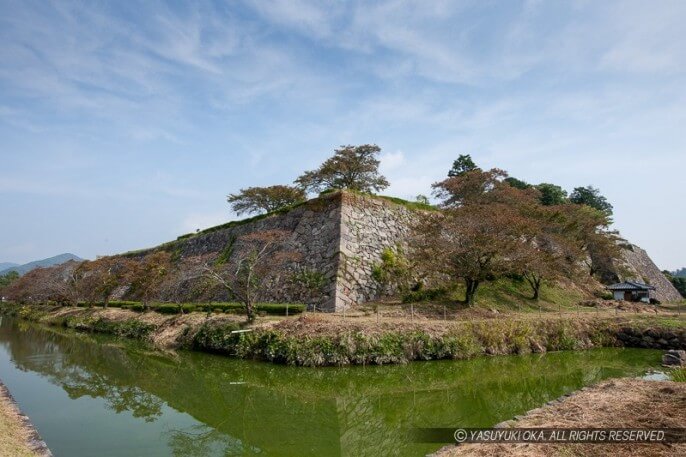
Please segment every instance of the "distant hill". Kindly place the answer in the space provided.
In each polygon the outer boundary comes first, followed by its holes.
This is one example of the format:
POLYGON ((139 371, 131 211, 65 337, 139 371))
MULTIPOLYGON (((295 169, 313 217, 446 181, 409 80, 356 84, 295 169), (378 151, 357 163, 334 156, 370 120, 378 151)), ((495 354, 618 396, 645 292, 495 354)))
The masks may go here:
POLYGON ((9 262, 0 262, 0 272, 2 272, 2 271, 10 268, 19 266, 20 265, 15 263, 9 262))
POLYGON ((84 260, 73 254, 69 253, 66 253, 45 259, 34 261, 23 265, 9 264, 14 266, 0 270, 0 275, 8 274, 11 271, 15 271, 21 275, 22 275, 36 268, 47 267, 64 263, 71 260, 79 261, 84 260))
POLYGON ((686 278, 686 267, 684 267, 673 272, 672 275, 676 277, 682 277, 686 278))

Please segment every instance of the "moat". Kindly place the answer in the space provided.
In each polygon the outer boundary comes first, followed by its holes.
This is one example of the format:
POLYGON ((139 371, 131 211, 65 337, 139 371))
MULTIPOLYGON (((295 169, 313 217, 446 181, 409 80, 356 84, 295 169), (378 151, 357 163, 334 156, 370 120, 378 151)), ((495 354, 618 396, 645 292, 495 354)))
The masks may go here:
POLYGON ((230 456, 237 455, 308 456, 423 455, 442 446, 407 442, 408 432, 412 427, 485 427, 513 417, 557 397, 608 377, 640 376, 660 365, 661 351, 634 349, 599 349, 588 351, 483 358, 467 361, 414 362, 408 365, 309 369, 253 362, 199 353, 161 354, 138 343, 98 335, 82 334, 0 317, 0 377, 56 456, 168 456, 230 456))

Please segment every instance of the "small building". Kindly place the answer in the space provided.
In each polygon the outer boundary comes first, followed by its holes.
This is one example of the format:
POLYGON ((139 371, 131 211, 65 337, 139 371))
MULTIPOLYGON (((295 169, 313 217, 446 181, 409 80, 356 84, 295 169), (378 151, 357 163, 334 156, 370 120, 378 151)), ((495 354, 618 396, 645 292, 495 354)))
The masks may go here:
POLYGON ((612 291, 613 293, 614 300, 625 301, 633 301, 650 302, 650 291, 654 291, 655 287, 642 283, 631 281, 627 281, 607 286, 606 289, 612 291))

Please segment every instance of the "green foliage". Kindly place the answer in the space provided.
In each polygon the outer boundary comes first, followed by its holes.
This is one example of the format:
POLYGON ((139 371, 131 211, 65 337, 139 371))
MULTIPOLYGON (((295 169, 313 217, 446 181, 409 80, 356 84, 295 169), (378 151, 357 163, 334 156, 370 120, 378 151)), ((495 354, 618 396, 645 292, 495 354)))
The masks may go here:
POLYGON ((381 287, 392 287, 397 288, 402 294, 410 289, 411 275, 411 266, 400 245, 395 248, 385 247, 381 254, 381 262, 372 266, 372 277, 381 287))
POLYGON ((613 214, 613 206, 609 203, 605 197, 601 195, 599 189, 595 188, 591 185, 586 187, 578 187, 574 189, 569 199, 573 203, 587 205, 600 211, 608 217, 613 214))
POLYGON ((235 323, 229 323, 215 324, 207 323, 202 325, 194 337, 191 344, 193 348, 211 352, 217 352, 232 353, 232 349, 238 338, 237 334, 230 333, 241 328, 235 323))
POLYGON ((522 190, 530 189, 533 186, 524 181, 513 177, 509 177, 504 179, 504 182, 508 184, 512 187, 522 190))
POLYGON ((435 288, 413 290, 405 292, 402 296, 402 300, 404 303, 427 302, 447 300, 450 296, 450 289, 443 287, 435 288))
MULTIPOLYGON (((266 303, 259 303, 255 305, 256 311, 271 315, 286 315, 286 311, 287 307, 289 315, 299 314, 305 311, 305 305, 301 304, 266 303)), ((237 303, 212 303, 210 304, 198 304, 194 305, 196 311, 228 313, 240 313, 244 312, 244 305, 237 303)), ((157 308, 153 307, 154 311, 157 308)))
MULTIPOLYGON (((665 270, 663 273, 670 281, 682 296, 682 297, 686 298, 686 277, 681 276, 677 276, 670 272, 665 270)), ((679 271, 675 272, 679 274, 679 271)))
POLYGON ((672 381, 679 382, 686 382, 686 368, 677 368, 673 369, 669 372, 669 376, 672 381))
POLYGON ((193 304, 183 304, 181 305, 182 313, 187 314, 193 312, 195 312, 197 309, 197 305, 193 304))
POLYGON ((225 264, 229 261, 232 254, 234 250, 236 238, 234 235, 231 235, 224 248, 219 254, 215 261, 215 265, 218 266, 225 264))
POLYGON ((10 271, 4 275, 0 276, 0 289, 1 289, 8 286, 20 278, 19 273, 15 271, 10 271))
MULTIPOLYGON (((118 308, 124 308, 128 306, 138 305, 141 303, 133 301, 129 301, 111 300, 108 304, 109 307, 118 308)), ((98 306, 104 306, 104 302, 99 302, 95 305, 98 306)))
POLYGON ((62 320, 62 326, 76 330, 110 334, 126 338, 143 339, 156 329, 155 325, 146 323, 136 319, 130 319, 122 321, 114 321, 102 318, 92 317, 90 314, 85 316, 68 316, 62 320))
POLYGON ((139 339, 144 339, 156 328, 154 325, 145 323, 135 319, 132 319, 120 322, 113 322, 102 319, 97 319, 93 325, 92 329, 96 332, 113 334, 121 337, 139 339))
POLYGON ((133 303, 131 304, 127 304, 119 306, 123 309, 129 310, 137 312, 142 312, 145 310, 145 306, 141 303, 133 303))
POLYGON ((277 329, 258 329, 245 333, 230 333, 239 327, 234 324, 205 324, 193 339, 192 346, 196 349, 223 353, 237 357, 257 359, 283 364, 307 366, 404 363, 415 360, 467 359, 485 354, 500 355, 588 348, 602 345, 610 346, 617 345, 610 328, 602 324, 591 324, 568 321, 493 321, 459 324, 438 336, 422 330, 386 331, 380 334, 369 334, 362 331, 347 331, 335 334, 305 336, 285 333, 277 329))
POLYGON ((181 314, 183 310, 182 306, 179 304, 161 304, 153 307, 152 309, 156 312, 162 314, 181 314))
POLYGON ((238 194, 232 194, 227 197, 227 201, 231 204, 232 210, 239 215, 243 214, 260 213, 269 213, 292 206, 305 200, 306 196, 304 190, 293 186, 277 185, 266 187, 252 187, 245 189, 241 189, 238 194))
POLYGON ((379 174, 378 169, 380 163, 377 157, 381 150, 377 145, 366 144, 357 146, 347 145, 336 149, 333 156, 326 160, 318 169, 306 172, 296 179, 295 183, 304 190, 319 193, 328 189, 347 189, 370 193, 387 188, 389 184, 385 177, 379 174))
POLYGON ((421 194, 420 194, 415 197, 415 203, 419 203, 425 205, 430 205, 430 201, 428 196, 421 194))
POLYGON ((453 177, 460 176, 468 172, 478 170, 480 169, 476 165, 469 154, 465 155, 463 154, 458 157, 453 163, 452 167, 448 173, 448 177, 453 177))
POLYGON ((540 203, 545 206, 550 206, 561 205, 567 202, 567 192, 559 186, 554 184, 546 183, 542 183, 535 186, 535 188, 541 193, 540 199, 540 203))
POLYGON ((428 203, 428 198, 426 203, 419 201, 410 201, 395 197, 387 196, 373 196, 373 197, 382 199, 405 207, 412 210, 436 211, 436 207, 428 203))

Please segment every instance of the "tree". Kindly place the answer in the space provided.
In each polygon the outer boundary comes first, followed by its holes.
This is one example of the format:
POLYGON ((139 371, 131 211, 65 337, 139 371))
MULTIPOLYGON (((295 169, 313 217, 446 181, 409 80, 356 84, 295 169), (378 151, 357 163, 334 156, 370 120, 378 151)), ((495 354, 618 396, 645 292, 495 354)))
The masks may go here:
POLYGON ((567 192, 559 186, 553 184, 547 183, 542 183, 535 186, 535 188, 541 193, 540 200, 541 204, 546 206, 550 206, 561 205, 567 202, 567 192))
POLYGON ((428 197, 427 196, 422 194, 418 194, 415 198, 415 202, 425 205, 430 205, 430 201, 428 197))
POLYGON ((248 234, 238 239, 230 257, 224 261, 205 265, 203 270, 206 277, 225 288, 231 297, 243 304, 247 319, 251 323, 255 318, 255 304, 265 295, 267 282, 274 271, 286 262, 297 260, 297 255, 280 250, 280 244, 287 238, 287 233, 281 230, 270 230, 248 234))
POLYGON ((590 276, 594 276, 601 271, 610 269, 610 264, 621 257, 621 251, 618 244, 619 238, 616 232, 609 230, 610 220, 608 215, 596 209, 586 205, 560 205, 556 209, 560 222, 564 227, 564 232, 571 244, 575 247, 576 251, 573 255, 586 265, 590 276))
POLYGON ((325 275, 321 272, 316 270, 304 267, 300 267, 292 276, 290 285, 292 289, 293 294, 308 305, 315 307, 317 302, 320 301, 328 282, 325 275))
POLYGON ((532 187, 532 185, 525 182, 525 181, 513 177, 509 177, 504 179, 504 182, 515 188, 522 190, 524 190, 532 187))
POLYGON ((94 295, 103 301, 103 305, 106 309, 109 303, 110 297, 115 290, 123 281, 127 273, 131 268, 131 264, 129 260, 121 257, 104 257, 90 263, 90 275, 89 282, 94 295))
POLYGON ((10 271, 4 275, 0 276, 0 289, 2 289, 10 285, 20 278, 18 272, 14 271, 10 271))
POLYGON ((478 288, 485 281, 494 279, 505 274, 516 272, 517 268, 513 261, 523 240, 521 235, 530 231, 527 220, 519 214, 518 210, 502 202, 483 205, 479 204, 450 208, 439 214, 428 214, 419 223, 411 243, 411 250, 414 262, 428 276, 445 276, 452 279, 462 279, 466 285, 465 303, 469 306, 473 306, 478 288))
POLYGON ((305 192, 301 189, 293 186, 281 185, 276 185, 267 187, 250 187, 246 189, 241 189, 238 194, 232 194, 228 195, 227 200, 230 204, 233 211, 239 215, 257 213, 267 213, 281 209, 298 203, 306 199, 305 192))
POLYGON ((497 189, 503 189, 500 185, 503 179, 507 177, 507 173, 502 170, 497 169, 493 169, 486 171, 475 169, 446 179, 440 182, 433 184, 434 194, 436 197, 443 200, 441 204, 444 208, 454 208, 469 204, 483 202, 487 200, 492 200, 493 196, 492 192, 497 189))
POLYGON ((328 190, 347 189, 370 193, 388 188, 389 184, 385 177, 379 174, 378 169, 380 163, 377 157, 381 150, 377 145, 366 144, 358 146, 347 145, 335 150, 334 155, 325 161, 318 169, 306 172, 294 181, 304 191, 319 192, 328 190))
POLYGON ((665 276, 673 285, 684 298, 686 298, 686 277, 675 275, 684 271, 683 267, 682 269, 675 272, 674 273, 666 270, 662 272, 665 276))
POLYGON ((589 186, 586 187, 579 187, 575 188, 570 196, 569 200, 573 203, 581 205, 586 205, 600 211, 609 217, 611 217, 613 213, 613 206, 609 203, 605 197, 601 195, 599 189, 589 186))
POLYGON ((540 291, 544 281, 554 280, 559 278, 572 276, 577 269, 578 257, 575 253, 572 240, 568 237, 564 226, 553 209, 546 207, 541 207, 529 214, 532 223, 529 227, 533 230, 524 235, 521 243, 513 260, 520 273, 532 290, 532 300, 538 300, 540 296, 540 291))
POLYGON ((448 177, 456 177, 461 176, 468 172, 481 170, 473 161, 470 155, 460 155, 453 163, 452 167, 448 173, 448 177))
POLYGON ((148 310, 150 301, 157 291, 164 279, 171 269, 171 255, 163 251, 159 251, 148 255, 139 261, 133 263, 129 272, 132 289, 141 297, 145 309, 148 310))

